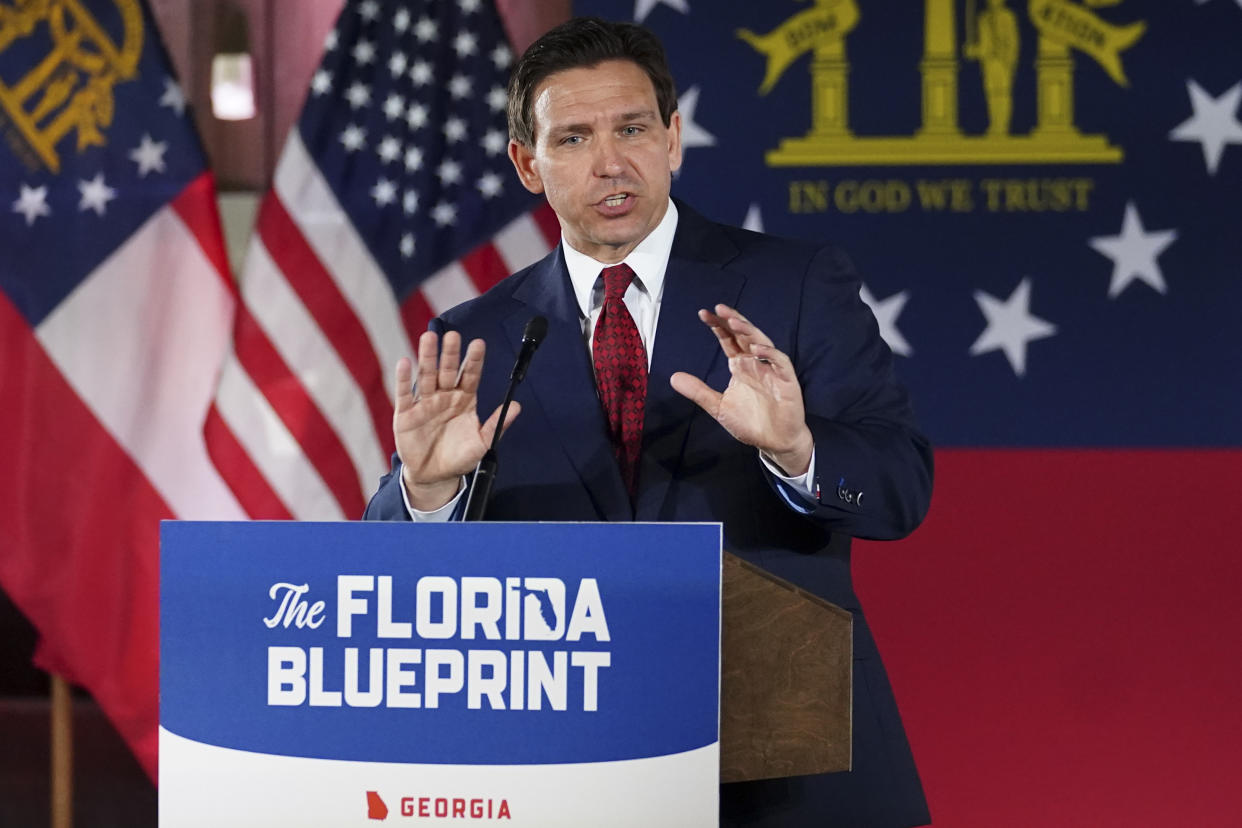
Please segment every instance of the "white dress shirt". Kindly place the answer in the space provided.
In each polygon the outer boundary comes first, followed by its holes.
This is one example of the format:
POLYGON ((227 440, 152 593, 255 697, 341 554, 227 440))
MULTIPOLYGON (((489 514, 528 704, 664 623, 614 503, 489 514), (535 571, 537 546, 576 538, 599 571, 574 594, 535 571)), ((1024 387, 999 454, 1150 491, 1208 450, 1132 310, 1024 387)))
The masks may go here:
MULTIPOLYGON (((678 219, 676 206, 670 198, 667 210, 659 224, 622 260, 636 273, 623 298, 627 309, 633 318, 647 353, 648 369, 651 366, 667 265, 670 257, 678 219)), ((603 307, 604 287, 601 271, 611 265, 599 262, 571 247, 562 236, 561 246, 580 314, 585 347, 591 352, 594 331, 603 307)), ((762 451, 759 457, 769 472, 799 494, 806 502, 802 505, 804 511, 815 504, 816 499, 811 489, 814 479, 815 458, 814 451, 807 472, 797 477, 788 477, 762 451)), ((402 481, 401 488, 407 510, 414 521, 443 522, 448 520, 466 488, 464 477, 457 493, 445 506, 433 511, 420 511, 412 507, 402 481)))

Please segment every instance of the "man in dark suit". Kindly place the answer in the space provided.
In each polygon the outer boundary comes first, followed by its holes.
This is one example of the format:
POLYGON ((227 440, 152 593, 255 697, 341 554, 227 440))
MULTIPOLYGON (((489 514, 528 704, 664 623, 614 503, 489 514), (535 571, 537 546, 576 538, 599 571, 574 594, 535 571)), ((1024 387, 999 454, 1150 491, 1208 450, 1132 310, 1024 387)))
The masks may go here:
POLYGON ((409 359, 397 364, 394 467, 367 508, 370 519, 443 520, 461 516, 470 472, 491 442, 500 411, 481 424, 477 401, 500 402, 527 319, 542 314, 549 322, 545 340, 510 412, 488 519, 568 521, 721 521, 726 549, 855 613, 854 768, 851 772, 722 786, 722 825, 912 826, 928 822, 926 804, 886 675, 850 582, 849 537, 900 538, 922 521, 931 495, 931 452, 891 371, 891 361, 849 263, 834 248, 791 242, 711 223, 669 196, 671 173, 681 165, 680 123, 672 81, 658 40, 641 27, 580 18, 557 28, 532 45, 515 68, 509 92, 510 156, 525 187, 546 196, 562 224, 562 244, 548 257, 439 318, 419 340, 417 381, 409 359))

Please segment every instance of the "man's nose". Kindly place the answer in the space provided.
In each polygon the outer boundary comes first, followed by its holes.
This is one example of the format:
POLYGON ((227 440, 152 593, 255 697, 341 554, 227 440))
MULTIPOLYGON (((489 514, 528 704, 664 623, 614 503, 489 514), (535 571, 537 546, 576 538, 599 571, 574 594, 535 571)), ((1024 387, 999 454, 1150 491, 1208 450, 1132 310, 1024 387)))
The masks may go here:
POLYGON ((625 160, 617 141, 611 138, 606 138, 596 142, 595 172, 597 176, 609 178, 618 176, 625 170, 625 160))

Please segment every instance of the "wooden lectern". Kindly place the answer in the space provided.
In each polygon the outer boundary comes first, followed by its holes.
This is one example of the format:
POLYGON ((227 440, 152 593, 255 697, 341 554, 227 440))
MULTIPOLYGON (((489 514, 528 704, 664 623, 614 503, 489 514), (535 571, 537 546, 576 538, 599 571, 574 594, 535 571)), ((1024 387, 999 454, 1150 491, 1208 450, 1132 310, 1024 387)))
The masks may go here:
POLYGON ((720 723, 720 782, 731 782, 849 770, 851 766, 852 722, 852 614, 726 552, 723 563, 721 702, 720 723))

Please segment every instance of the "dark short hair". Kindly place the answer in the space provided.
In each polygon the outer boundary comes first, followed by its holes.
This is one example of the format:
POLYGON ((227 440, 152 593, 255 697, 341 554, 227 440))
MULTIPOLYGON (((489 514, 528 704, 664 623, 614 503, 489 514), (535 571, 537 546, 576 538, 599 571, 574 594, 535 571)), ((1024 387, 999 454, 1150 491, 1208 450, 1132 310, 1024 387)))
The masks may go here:
POLYGON ((508 86, 508 124, 511 139, 526 146, 533 146, 535 136, 533 101, 538 86, 552 74, 574 68, 593 67, 607 60, 628 60, 639 66, 647 75, 653 84, 660 115, 666 128, 670 123, 672 114, 677 108, 675 85, 661 44, 654 34, 644 27, 630 23, 607 21, 593 16, 572 19, 550 30, 529 47, 514 67, 508 86))

